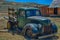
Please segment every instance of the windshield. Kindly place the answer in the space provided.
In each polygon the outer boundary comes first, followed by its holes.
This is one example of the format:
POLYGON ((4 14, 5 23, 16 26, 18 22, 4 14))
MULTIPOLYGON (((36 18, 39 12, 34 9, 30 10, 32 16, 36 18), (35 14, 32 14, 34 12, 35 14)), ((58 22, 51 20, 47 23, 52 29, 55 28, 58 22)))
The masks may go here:
POLYGON ((27 12, 26 10, 26 15, 27 17, 34 16, 40 16, 40 14, 41 14, 39 10, 28 10, 27 12))

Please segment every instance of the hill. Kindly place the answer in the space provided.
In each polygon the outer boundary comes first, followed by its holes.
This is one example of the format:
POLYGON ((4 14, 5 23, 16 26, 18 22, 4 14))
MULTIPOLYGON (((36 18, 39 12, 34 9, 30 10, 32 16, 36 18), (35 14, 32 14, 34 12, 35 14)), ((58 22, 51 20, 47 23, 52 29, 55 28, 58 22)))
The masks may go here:
POLYGON ((1 1, 0 4, 0 12, 7 12, 8 11, 8 7, 18 8, 21 7, 34 7, 43 6, 45 5, 42 5, 34 3, 21 3, 13 2, 1 1))

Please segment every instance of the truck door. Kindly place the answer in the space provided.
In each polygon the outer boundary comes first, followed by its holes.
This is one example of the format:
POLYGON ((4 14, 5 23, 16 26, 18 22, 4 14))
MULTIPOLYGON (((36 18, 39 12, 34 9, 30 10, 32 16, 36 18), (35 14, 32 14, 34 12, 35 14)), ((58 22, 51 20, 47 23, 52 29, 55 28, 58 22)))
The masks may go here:
POLYGON ((23 28, 23 27, 25 24, 25 11, 23 11, 21 10, 18 15, 18 26, 22 28, 23 28))

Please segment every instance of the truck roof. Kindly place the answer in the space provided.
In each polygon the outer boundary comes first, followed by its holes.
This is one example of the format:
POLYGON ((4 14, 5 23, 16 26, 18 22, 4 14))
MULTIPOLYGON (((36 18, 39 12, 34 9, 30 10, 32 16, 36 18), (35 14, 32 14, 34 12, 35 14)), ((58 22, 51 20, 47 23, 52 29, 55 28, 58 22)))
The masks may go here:
POLYGON ((38 8, 30 7, 22 7, 17 9, 21 10, 40 10, 38 8))

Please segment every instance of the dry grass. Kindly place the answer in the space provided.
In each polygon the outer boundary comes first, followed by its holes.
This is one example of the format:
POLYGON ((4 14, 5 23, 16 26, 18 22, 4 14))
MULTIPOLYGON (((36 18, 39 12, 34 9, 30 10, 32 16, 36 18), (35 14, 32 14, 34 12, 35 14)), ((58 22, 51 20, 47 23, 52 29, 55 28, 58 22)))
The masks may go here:
POLYGON ((8 15, 8 13, 0 13, 0 17, 3 17, 8 15))
POLYGON ((23 36, 19 35, 13 35, 9 33, 0 33, 0 40, 25 40, 23 36))
POLYGON ((57 25, 58 29, 60 29, 60 18, 50 18, 52 21, 53 22, 57 25))
POLYGON ((1 20, 0 18, 0 31, 2 28, 3 30, 5 26, 6 28, 7 24, 7 21, 3 18, 1 18, 1 17, 7 16, 9 14, 5 13, 0 13, 0 16, 1 20))
MULTIPOLYGON (((25 38, 23 36, 19 35, 13 35, 10 33, 1 33, 0 31, 0 40, 25 40, 25 38)), ((7 27, 7 21, 3 18, 1 19, 0 20, 0 30, 5 29, 3 28, 7 27)), ((7 13, 0 13, 0 18, 8 15, 7 14, 7 13)))

